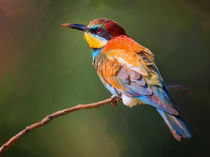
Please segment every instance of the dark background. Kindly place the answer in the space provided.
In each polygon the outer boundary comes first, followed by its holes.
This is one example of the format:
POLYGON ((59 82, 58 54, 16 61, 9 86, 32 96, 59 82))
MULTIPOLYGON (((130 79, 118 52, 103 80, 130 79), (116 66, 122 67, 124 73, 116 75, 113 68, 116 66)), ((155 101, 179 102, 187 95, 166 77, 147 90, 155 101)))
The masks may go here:
POLYGON ((210 5, 208 0, 197 1, 193 0, 110 0, 106 1, 86 0, 0 0, 0 144, 4 143, 12 136, 29 124, 41 120, 45 115, 67 107, 94 102, 110 97, 110 93, 104 88, 91 64, 92 60, 91 52, 87 44, 83 39, 83 34, 78 31, 62 28, 60 24, 68 22, 86 24, 94 18, 106 17, 114 20, 121 24, 132 38, 151 50, 156 56, 156 62, 167 85, 181 83, 189 87, 193 90, 192 96, 180 91, 172 91, 172 95, 183 111, 183 115, 192 131, 193 137, 189 142, 176 142, 161 118, 151 106, 138 106, 131 109, 120 104, 115 108, 108 105, 99 109, 84 110, 73 113, 55 120, 48 125, 34 131, 25 136, 3 155, 7 157, 35 157, 39 156, 52 157, 68 156, 77 157, 134 157, 138 156, 147 157, 187 157, 208 156, 210 139, 209 135, 210 127, 209 111, 210 83, 209 79, 210 57, 209 53, 210 47, 210 5))

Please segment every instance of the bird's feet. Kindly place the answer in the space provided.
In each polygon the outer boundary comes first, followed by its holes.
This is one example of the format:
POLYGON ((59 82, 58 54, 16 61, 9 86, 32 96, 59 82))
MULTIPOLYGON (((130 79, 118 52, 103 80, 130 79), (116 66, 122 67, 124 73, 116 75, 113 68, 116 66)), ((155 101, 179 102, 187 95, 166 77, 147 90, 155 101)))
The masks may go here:
POLYGON ((117 106, 118 103, 122 101, 123 100, 119 97, 112 95, 111 97, 112 101, 111 102, 112 106, 115 106, 113 107, 117 106))

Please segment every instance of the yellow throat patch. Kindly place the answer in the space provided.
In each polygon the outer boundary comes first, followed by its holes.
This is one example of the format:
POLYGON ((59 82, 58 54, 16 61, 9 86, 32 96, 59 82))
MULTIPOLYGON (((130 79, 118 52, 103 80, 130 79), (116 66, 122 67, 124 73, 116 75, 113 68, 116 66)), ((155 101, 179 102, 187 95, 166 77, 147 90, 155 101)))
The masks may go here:
POLYGON ((101 48, 105 46, 107 42, 107 40, 99 36, 94 35, 90 33, 84 32, 84 38, 87 42, 88 43, 90 48, 97 48, 95 49, 100 48, 101 48))

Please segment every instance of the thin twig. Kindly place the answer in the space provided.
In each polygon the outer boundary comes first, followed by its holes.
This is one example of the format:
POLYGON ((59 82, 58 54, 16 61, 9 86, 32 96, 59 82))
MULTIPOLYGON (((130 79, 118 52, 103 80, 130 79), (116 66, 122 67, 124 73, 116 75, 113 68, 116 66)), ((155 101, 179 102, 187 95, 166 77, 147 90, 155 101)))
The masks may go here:
POLYGON ((111 97, 111 98, 101 101, 94 103, 83 105, 79 105, 69 108, 58 111, 46 116, 40 121, 36 123, 32 124, 28 126, 17 134, 11 138, 5 143, 0 147, 0 155, 7 150, 24 135, 33 130, 40 127, 45 125, 52 121, 54 119, 63 115, 65 115, 69 113, 83 109, 99 108, 100 107, 106 104, 110 104, 115 105, 117 104, 117 100, 119 100, 115 97, 111 97))
POLYGON ((193 91, 189 88, 181 84, 178 84, 174 85, 168 85, 167 87, 169 90, 173 89, 180 90, 189 94, 193 93, 191 92, 193 91))
MULTIPOLYGON (((94 103, 82 105, 78 105, 73 107, 61 110, 58 111, 46 116, 40 121, 36 123, 30 125, 26 127, 21 131, 11 138, 5 143, 1 145, 0 150, 0 155, 2 155, 2 153, 8 150, 12 145, 29 132, 35 129, 45 125, 52 121, 54 119, 63 115, 65 115, 69 113, 83 109, 99 108, 100 107, 106 104, 111 104, 114 106, 116 106, 118 102, 122 101, 118 98, 113 96, 111 98, 101 101, 94 103)), ((182 85, 171 85, 166 87, 169 89, 177 89, 182 90, 188 93, 189 93, 190 89, 182 85)))

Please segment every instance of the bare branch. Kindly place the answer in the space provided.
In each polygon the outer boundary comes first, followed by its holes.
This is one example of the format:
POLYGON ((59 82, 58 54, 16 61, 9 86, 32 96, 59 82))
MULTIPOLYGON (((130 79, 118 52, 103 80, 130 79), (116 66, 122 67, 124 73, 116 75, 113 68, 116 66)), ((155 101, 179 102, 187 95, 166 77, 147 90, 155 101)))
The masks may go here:
MULTIPOLYGON (((8 150, 12 145, 29 132, 35 129, 45 125, 52 121, 54 119, 63 115, 65 115, 69 113, 83 109, 99 108, 100 107, 106 104, 111 104, 114 106, 115 106, 122 100, 118 98, 113 96, 111 98, 107 99, 94 103, 82 105, 78 105, 73 107, 61 110, 58 111, 46 116, 40 121, 36 123, 32 124, 28 126, 24 129, 11 138, 5 143, 1 145, 0 150, 0 155, 2 155, 2 153, 8 150)), ((177 89, 182 90, 188 93, 191 93, 191 90, 188 88, 182 85, 178 84, 179 85, 172 85, 168 86, 168 89, 177 89)))
POLYGON ((193 91, 189 88, 181 84, 178 84, 174 85, 168 85, 167 87, 169 90, 173 89, 180 90, 189 94, 193 93, 191 92, 193 91))
POLYGON ((24 135, 33 130, 40 127, 45 125, 52 121, 54 119, 63 115, 65 115, 69 113, 83 109, 99 108, 100 107, 106 104, 110 104, 115 105, 117 104, 119 100, 115 97, 112 96, 111 98, 105 100, 90 104, 83 105, 79 105, 69 108, 58 111, 46 116, 39 122, 32 124, 28 126, 17 134, 11 138, 5 143, 0 147, 0 155, 7 150, 24 135))

